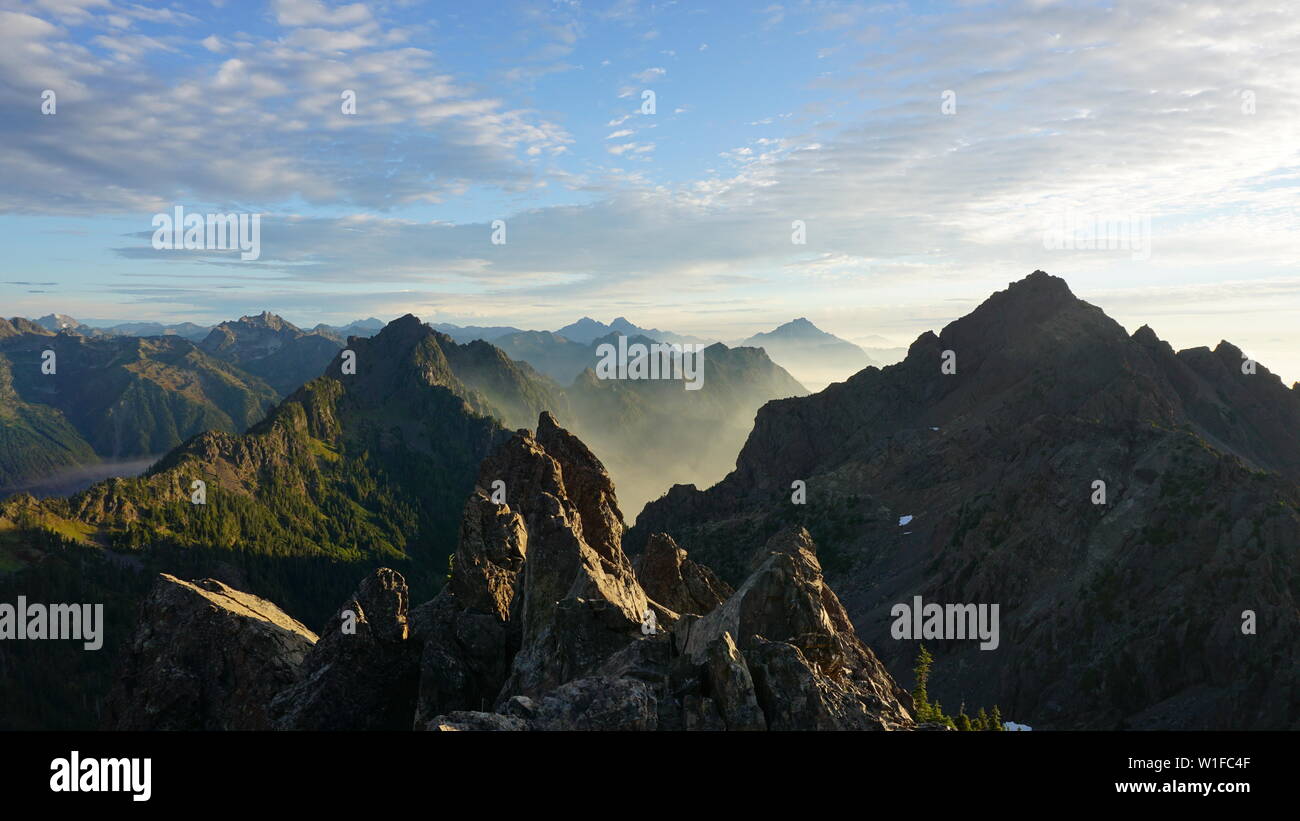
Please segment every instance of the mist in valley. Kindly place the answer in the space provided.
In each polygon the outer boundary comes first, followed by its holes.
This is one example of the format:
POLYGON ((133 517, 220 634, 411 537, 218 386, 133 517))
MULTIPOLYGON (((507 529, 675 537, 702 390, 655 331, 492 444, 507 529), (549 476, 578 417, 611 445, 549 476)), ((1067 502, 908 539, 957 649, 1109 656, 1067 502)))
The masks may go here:
POLYGON ((159 459, 160 454, 148 457, 126 460, 101 462, 70 467, 41 478, 37 481, 0 488, 0 498, 26 492, 37 498, 63 497, 72 495, 88 488, 98 482, 112 478, 128 478, 141 475, 159 459))

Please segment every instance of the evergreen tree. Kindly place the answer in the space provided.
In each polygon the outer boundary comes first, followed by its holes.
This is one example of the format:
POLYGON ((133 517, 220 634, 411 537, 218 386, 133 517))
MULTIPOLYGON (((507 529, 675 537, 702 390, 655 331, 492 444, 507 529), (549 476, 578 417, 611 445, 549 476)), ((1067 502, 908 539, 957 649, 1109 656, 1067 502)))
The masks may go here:
POLYGON ((933 662, 933 658, 923 644, 921 643, 914 671, 916 683, 912 694, 917 721, 929 721, 933 710, 928 699, 928 679, 933 662))
POLYGON ((1000 711, 999 707, 995 704, 992 710, 990 719, 993 731, 1005 731, 1005 724, 1000 711))
POLYGON ((966 731, 968 732, 973 730, 972 722, 965 712, 965 707, 964 703, 960 706, 958 715, 955 721, 956 728, 960 731, 966 731))

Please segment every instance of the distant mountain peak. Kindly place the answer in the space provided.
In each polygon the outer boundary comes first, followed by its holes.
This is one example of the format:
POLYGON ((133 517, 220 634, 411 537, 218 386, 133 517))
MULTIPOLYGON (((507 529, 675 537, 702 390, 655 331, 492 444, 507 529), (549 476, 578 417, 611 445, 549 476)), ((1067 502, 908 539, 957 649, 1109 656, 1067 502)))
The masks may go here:
POLYGON ((298 328, 272 312, 265 310, 259 314, 243 316, 237 322, 247 326, 270 329, 274 331, 289 330, 297 332, 301 332, 298 328))
POLYGON ((827 339, 835 339, 834 335, 828 333, 822 330, 805 317, 799 317, 781 325, 771 331, 754 335, 753 339, 767 339, 775 337, 797 337, 827 339))
POLYGON ((56 313, 52 313, 34 320, 37 324, 51 331, 58 331, 64 329, 74 329, 82 325, 79 321, 72 317, 64 314, 56 313))

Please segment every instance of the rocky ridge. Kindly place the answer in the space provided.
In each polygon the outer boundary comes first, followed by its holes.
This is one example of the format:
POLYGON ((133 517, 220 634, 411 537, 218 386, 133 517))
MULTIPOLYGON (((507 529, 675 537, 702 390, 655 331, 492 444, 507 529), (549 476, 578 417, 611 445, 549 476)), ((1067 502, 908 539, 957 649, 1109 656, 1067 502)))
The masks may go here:
POLYGON ((1038 729, 1300 727, 1300 657, 1294 637, 1300 590, 1300 394, 1229 343, 1176 352, 1145 326, 1131 335, 1100 309, 1075 297, 1063 280, 1038 271, 992 296, 970 314, 916 339, 903 362, 881 369, 871 367, 813 396, 769 402, 761 409, 732 474, 708 490, 679 485, 645 508, 624 544, 633 556, 662 532, 733 584, 746 577, 749 545, 791 525, 806 525, 818 541, 824 566, 861 634, 897 677, 907 675, 917 656, 916 640, 894 637, 892 608, 919 595, 927 602, 998 604, 1001 615, 1001 644, 989 652, 970 640, 926 641, 940 671, 929 691, 946 705, 993 705, 1038 729), (794 483, 806 484, 806 504, 794 499, 794 483), (1258 620, 1257 633, 1242 629, 1247 615, 1258 620), (955 356, 953 373, 940 369, 947 355, 955 356))
POLYGON ((635 565, 621 549, 625 525, 608 472, 585 445, 544 412, 534 433, 521 429, 482 462, 477 486, 466 503, 449 582, 433 600, 410 608, 405 580, 392 569, 374 571, 326 625, 318 639, 272 605, 210 580, 190 583, 165 575, 145 602, 110 710, 109 727, 186 727, 179 711, 151 708, 143 702, 162 698, 169 704, 199 703, 188 728, 495 730, 834 729, 911 729, 910 699, 857 636, 841 603, 824 582, 814 543, 803 528, 784 529, 754 551, 747 580, 735 592, 668 538, 656 536, 635 565), (177 624, 203 630, 169 635, 177 624))

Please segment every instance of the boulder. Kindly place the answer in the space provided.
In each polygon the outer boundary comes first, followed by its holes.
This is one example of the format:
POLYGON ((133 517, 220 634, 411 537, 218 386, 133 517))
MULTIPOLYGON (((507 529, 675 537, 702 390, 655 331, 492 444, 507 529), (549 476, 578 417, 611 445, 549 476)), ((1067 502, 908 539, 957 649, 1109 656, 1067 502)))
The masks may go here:
POLYGON ((106 728, 120 730, 262 730, 272 728, 268 707, 274 695, 297 679, 304 660, 318 640, 316 635, 268 601, 210 579, 188 582, 163 573, 141 606, 137 627, 124 653, 117 681, 107 700, 106 728))

